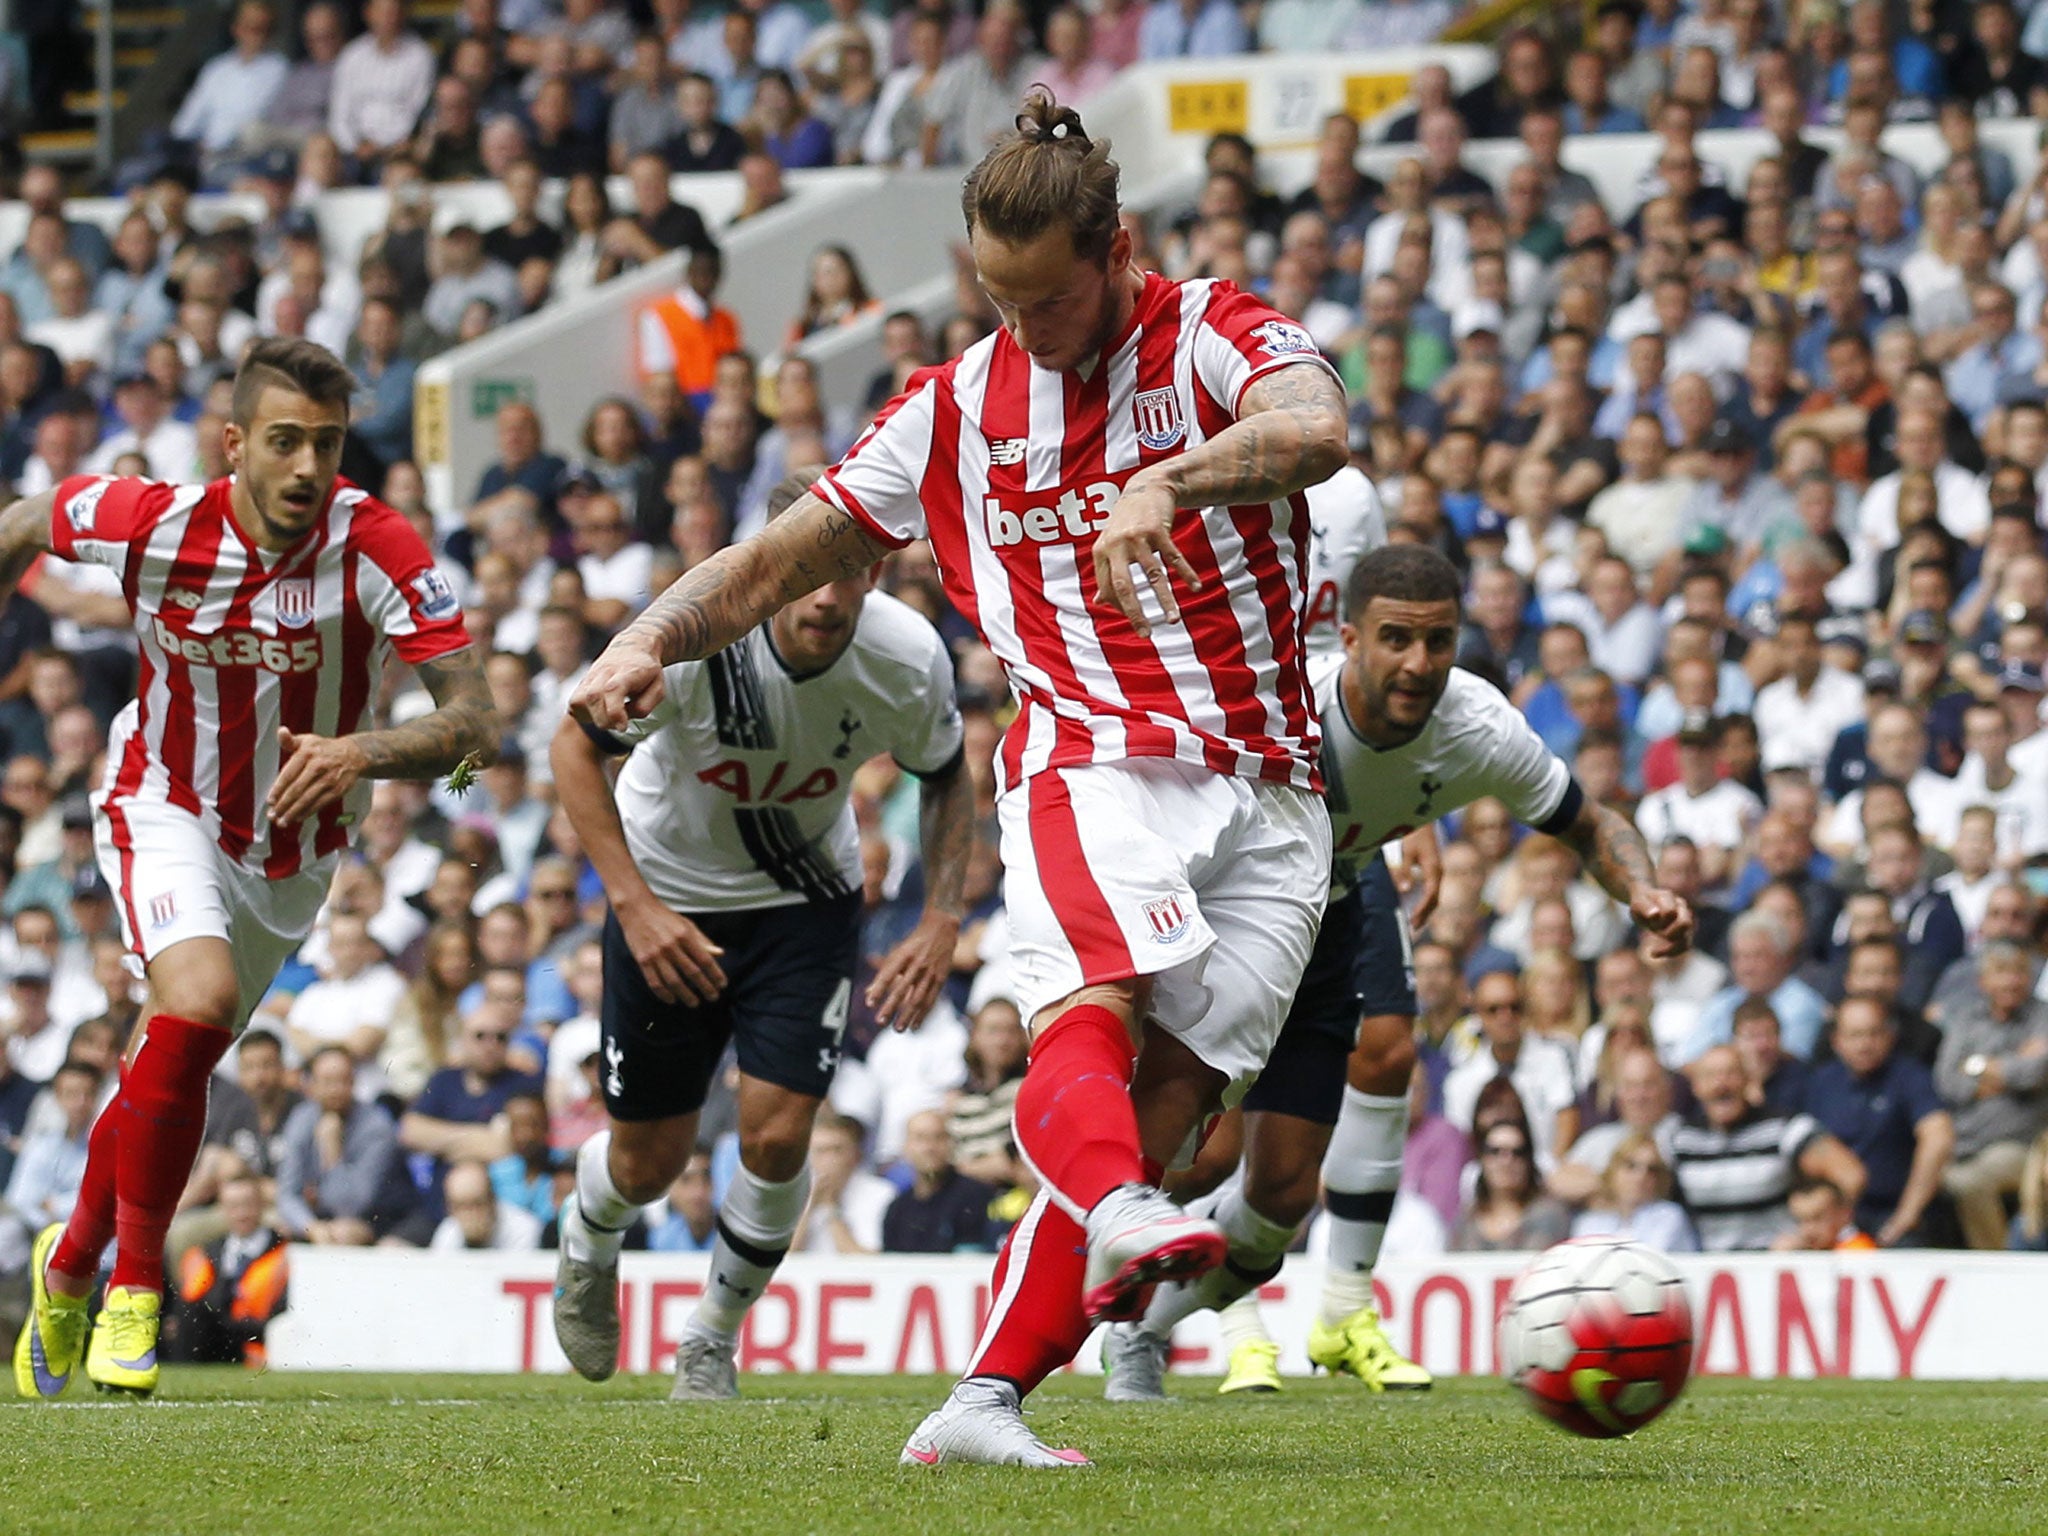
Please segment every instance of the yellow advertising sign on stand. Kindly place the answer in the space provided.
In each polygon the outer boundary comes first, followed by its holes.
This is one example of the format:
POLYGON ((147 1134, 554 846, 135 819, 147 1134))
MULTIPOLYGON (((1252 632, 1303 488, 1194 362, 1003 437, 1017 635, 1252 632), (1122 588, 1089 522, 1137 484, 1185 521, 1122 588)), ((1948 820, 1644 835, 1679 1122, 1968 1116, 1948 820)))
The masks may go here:
POLYGON ((448 407, 448 385, 444 382, 432 382, 416 387, 414 402, 414 432, 417 457, 423 467, 446 465, 450 456, 448 407))
POLYGON ((1345 111, 1355 120, 1365 122, 1406 100, 1410 91, 1411 75, 1403 73, 1346 76, 1344 83, 1345 111))
POLYGON ((1169 87, 1169 125, 1172 132, 1208 135, 1227 132, 1245 133, 1249 124, 1248 87, 1244 80, 1220 80, 1216 81, 1171 83, 1169 87))

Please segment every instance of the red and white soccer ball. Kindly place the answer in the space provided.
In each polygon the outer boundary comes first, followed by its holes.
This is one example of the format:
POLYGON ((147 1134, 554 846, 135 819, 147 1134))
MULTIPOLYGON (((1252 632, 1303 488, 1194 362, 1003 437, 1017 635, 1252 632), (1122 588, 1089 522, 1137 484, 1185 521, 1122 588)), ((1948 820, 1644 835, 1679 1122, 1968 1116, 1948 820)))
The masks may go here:
POLYGON ((1591 1438, 1623 1437, 1647 1425, 1678 1398, 1689 1376, 1693 1351, 1693 1319, 1682 1281, 1666 1256, 1622 1238, 1588 1237, 1561 1243, 1545 1251, 1514 1285, 1498 1324, 1497 1357, 1502 1375, 1524 1392, 1539 1413, 1577 1434, 1591 1438))

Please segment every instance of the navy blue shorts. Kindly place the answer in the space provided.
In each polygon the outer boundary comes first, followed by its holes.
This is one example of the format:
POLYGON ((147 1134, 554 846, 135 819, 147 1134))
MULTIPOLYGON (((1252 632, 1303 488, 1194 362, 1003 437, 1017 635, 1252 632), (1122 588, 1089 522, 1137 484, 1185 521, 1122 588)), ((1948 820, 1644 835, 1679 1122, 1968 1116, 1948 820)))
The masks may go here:
POLYGON ((861 921, 861 897, 856 893, 833 900, 754 910, 690 915, 692 921, 724 951, 720 963, 727 978, 726 990, 706 1006, 666 1002, 655 993, 629 950, 616 916, 608 916, 602 937, 604 986, 600 1015, 603 1051, 601 1085, 609 1115, 620 1121, 649 1121, 691 1113, 701 1108, 728 1041, 733 1043, 741 1072, 797 1093, 823 1098, 835 1073, 850 1007, 861 921))
POLYGON ((1327 908, 1312 955, 1267 1065, 1242 1102, 1246 1112, 1278 1113, 1324 1125, 1335 1125, 1341 1108, 1347 1061, 1356 1043, 1360 1018, 1387 1015, 1416 1016, 1412 960, 1399 898, 1383 860, 1376 857, 1361 873, 1354 888, 1327 908))

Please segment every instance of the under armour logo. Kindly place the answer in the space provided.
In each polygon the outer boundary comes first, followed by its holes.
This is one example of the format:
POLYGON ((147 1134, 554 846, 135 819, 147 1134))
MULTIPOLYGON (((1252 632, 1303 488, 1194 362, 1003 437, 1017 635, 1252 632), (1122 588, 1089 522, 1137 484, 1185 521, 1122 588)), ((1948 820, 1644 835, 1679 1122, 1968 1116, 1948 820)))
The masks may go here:
POLYGON ((849 710, 843 712, 837 727, 843 739, 833 753, 834 759, 845 759, 850 755, 852 748, 852 738, 862 725, 862 721, 849 710))
POLYGON ((753 1288, 735 1285, 721 1273, 714 1273, 713 1278, 717 1285, 733 1293, 734 1296, 742 1300, 750 1300, 754 1294, 753 1288))
POLYGON ((1443 782, 1431 776, 1425 776, 1418 786, 1421 796, 1414 813, 1419 816, 1428 814, 1435 794, 1445 787, 1443 782))
POLYGON ((621 1095, 623 1091, 621 1069, 623 1058, 623 1052, 616 1041, 606 1041, 603 1049, 608 1066, 606 1087, 607 1093, 615 1098, 621 1095))

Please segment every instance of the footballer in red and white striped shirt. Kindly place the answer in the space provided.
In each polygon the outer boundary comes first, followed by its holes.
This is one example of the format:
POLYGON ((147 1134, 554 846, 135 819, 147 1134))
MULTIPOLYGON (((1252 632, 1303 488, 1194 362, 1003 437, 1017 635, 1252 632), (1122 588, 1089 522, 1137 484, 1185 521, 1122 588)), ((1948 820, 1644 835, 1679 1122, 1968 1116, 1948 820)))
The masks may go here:
POLYGON ((1003 327, 953 363, 918 373, 839 466, 760 535, 693 569, 615 640, 571 697, 578 716, 611 731, 659 701, 663 666, 726 646, 787 600, 927 535, 952 599, 1003 662, 1023 709, 1004 746, 1000 819, 1012 982, 1034 1038, 1014 1124, 1042 1192, 999 1256, 993 1310, 966 1379, 911 1437, 902 1457, 1064 1467, 1086 1459, 1039 1443, 1022 1420, 1018 1399, 1077 1350, 1091 1320, 1134 1315, 1156 1282, 1204 1273, 1224 1262, 1234 1234, 1184 1212, 1156 1190, 1158 1166, 1176 1155, 1231 1083, 1247 1083, 1265 1061, 1312 948, 1328 886, 1330 823, 1315 789, 1318 732, 1300 631, 1308 525, 1302 493, 1346 462, 1346 406, 1341 382, 1300 327, 1224 282, 1172 282, 1137 270, 1118 214, 1116 166, 1071 112, 1034 89, 1017 126, 968 176, 963 199, 975 269, 1003 327))
POLYGON ((240 368, 225 445, 233 476, 208 486, 172 486, 129 478, 75 476, 0 513, 0 596, 43 554, 104 565, 119 575, 141 648, 138 695, 116 720, 95 809, 100 863, 118 898, 126 938, 150 987, 144 1026, 115 1096, 93 1127, 82 1189, 68 1225, 43 1232, 34 1249, 33 1309, 14 1357, 23 1396, 56 1396, 81 1362, 97 1386, 144 1395, 154 1390, 164 1234, 199 1147, 210 1075, 233 1036, 312 925, 374 777, 432 778, 493 750, 499 729, 457 603, 418 537, 400 515, 337 477, 354 380, 332 353, 301 339, 258 342, 240 368), (393 652, 416 668, 438 707, 404 726, 366 731, 384 664, 393 652), (85 1302, 108 1240, 118 1244, 107 1297, 86 1341, 85 1302))

